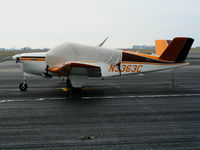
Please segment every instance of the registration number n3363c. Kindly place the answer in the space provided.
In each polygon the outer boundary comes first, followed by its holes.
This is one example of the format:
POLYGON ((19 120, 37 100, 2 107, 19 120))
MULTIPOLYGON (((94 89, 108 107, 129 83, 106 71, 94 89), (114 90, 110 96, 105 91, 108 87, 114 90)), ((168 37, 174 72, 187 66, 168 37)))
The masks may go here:
MULTIPOLYGON (((138 72, 138 73, 142 71, 143 65, 121 65, 120 71, 123 72, 131 72, 129 73, 133 72, 132 73, 138 72)), ((119 66, 117 65, 112 65, 111 63, 109 70, 109 72, 119 72, 119 66)))

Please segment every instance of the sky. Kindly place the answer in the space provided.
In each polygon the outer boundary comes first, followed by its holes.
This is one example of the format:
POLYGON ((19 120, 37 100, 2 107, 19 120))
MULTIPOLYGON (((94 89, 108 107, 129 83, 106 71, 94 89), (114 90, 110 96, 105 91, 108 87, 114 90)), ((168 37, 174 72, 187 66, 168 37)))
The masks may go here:
POLYGON ((11 48, 19 48, 28 46, 34 48, 42 48, 46 47, 51 48, 64 42, 72 42, 89 45, 97 45, 107 37, 110 37, 104 46, 110 48, 125 48, 132 47, 132 45, 154 45, 154 39, 172 39, 175 37, 191 37, 195 39, 194 46, 200 46, 200 0, 0 0, 0 47, 11 48))

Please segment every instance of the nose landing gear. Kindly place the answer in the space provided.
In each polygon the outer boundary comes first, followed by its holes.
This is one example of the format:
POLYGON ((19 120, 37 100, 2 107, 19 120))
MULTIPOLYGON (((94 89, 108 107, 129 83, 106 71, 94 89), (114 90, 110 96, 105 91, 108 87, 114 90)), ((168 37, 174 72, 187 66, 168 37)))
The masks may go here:
POLYGON ((19 89, 22 91, 26 91, 28 87, 27 82, 26 84, 27 80, 27 76, 28 75, 24 74, 24 81, 19 84, 19 89))
POLYGON ((21 82, 19 85, 19 89, 22 91, 26 91, 28 87, 26 82, 21 82))

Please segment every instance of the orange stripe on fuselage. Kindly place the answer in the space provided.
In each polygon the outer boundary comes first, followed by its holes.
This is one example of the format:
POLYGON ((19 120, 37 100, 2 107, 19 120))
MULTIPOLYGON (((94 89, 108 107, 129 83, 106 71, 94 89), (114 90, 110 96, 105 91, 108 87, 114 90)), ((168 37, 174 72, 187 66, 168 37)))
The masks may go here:
POLYGON ((20 60, 27 61, 45 61, 45 58, 20 58, 20 60))

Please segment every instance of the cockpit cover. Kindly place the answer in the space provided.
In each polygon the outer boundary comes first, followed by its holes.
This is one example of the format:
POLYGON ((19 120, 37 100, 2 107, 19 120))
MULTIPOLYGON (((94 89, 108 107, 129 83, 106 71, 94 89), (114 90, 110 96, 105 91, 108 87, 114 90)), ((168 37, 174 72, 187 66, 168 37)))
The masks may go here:
POLYGON ((96 47, 88 46, 72 43, 64 43, 64 44, 57 46, 56 47, 51 49, 47 52, 46 57, 47 65, 51 67, 59 67, 65 64, 70 61, 85 61, 99 63, 112 64, 116 64, 122 61, 122 52, 119 50, 114 50, 100 47, 96 47))

